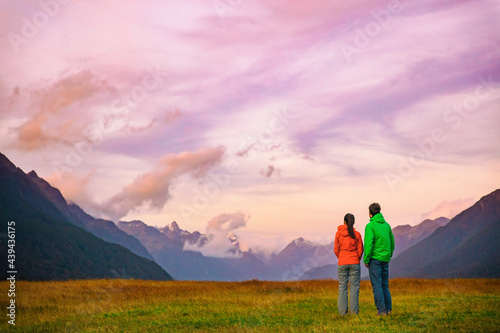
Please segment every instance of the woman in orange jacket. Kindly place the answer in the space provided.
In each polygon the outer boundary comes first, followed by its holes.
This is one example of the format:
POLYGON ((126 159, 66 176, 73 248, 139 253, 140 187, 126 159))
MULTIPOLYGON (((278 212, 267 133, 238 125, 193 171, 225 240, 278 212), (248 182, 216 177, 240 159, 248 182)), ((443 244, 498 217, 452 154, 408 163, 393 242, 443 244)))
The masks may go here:
POLYGON ((348 313, 354 314, 358 314, 359 310, 359 296, 360 274, 360 260, 363 254, 363 245, 361 235, 353 227, 355 219, 353 214, 347 213, 344 218, 344 224, 339 226, 334 241, 334 251, 339 260, 338 265, 339 292, 338 303, 339 314, 344 315, 348 313), (350 282, 350 295, 348 304, 348 282, 350 282))

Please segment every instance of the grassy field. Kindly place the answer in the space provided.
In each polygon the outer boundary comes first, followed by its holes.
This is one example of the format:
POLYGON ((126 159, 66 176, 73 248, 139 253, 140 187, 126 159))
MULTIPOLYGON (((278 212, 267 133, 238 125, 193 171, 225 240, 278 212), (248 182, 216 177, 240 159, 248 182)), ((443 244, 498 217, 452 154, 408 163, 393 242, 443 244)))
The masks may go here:
MULTIPOLYGON (((296 282, 266 282, 252 281, 237 283, 205 282, 161 282, 134 280, 92 280, 57 282, 17 282, 16 302, 18 307, 15 331, 20 332, 258 332, 407 332, 434 331, 438 332, 455 331, 500 332, 500 280, 476 279, 425 280, 409 279, 396 279, 389 282, 393 298, 393 315, 386 317, 377 317, 369 281, 362 281, 360 293, 360 316, 340 316, 337 311, 338 282, 332 280, 296 282)), ((1 283, 2 307, 5 311, 8 286, 6 281, 1 283)), ((5 313, 0 326, 0 332, 9 330, 5 313)))

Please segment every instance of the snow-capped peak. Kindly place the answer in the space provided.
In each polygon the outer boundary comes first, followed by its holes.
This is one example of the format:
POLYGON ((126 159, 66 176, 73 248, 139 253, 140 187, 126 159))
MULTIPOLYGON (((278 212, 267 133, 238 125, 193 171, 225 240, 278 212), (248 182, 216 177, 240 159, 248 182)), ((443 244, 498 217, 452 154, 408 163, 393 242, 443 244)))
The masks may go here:
POLYGON ((312 246, 312 244, 311 242, 304 239, 305 238, 300 237, 300 238, 294 240, 293 243, 296 246, 312 246))
POLYGON ((239 242, 236 235, 232 232, 227 232, 227 234, 226 235, 228 240, 237 248, 239 248, 239 242))

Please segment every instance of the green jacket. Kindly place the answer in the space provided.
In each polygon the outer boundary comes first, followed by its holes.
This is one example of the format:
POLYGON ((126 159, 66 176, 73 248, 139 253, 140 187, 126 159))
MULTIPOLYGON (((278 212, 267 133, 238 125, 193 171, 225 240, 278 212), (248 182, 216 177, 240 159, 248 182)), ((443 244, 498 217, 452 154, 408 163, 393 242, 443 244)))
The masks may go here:
POLYGON ((368 264, 371 258, 385 262, 389 262, 395 249, 394 237, 390 225, 385 220, 382 214, 378 213, 371 218, 365 229, 364 244, 365 248, 364 257, 364 263, 368 264))

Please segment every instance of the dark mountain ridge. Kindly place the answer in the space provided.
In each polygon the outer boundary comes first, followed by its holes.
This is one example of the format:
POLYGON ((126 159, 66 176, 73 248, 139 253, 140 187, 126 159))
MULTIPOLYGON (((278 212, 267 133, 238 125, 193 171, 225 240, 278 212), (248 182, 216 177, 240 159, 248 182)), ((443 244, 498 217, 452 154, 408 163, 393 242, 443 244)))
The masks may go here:
MULTIPOLYGON (((171 276, 155 263, 134 254, 124 247, 106 242, 93 235, 81 227, 70 223, 67 218, 43 192, 33 180, 20 169, 14 166, 4 155, 0 153, 0 219, 5 222, 0 225, 1 234, 7 234, 7 221, 14 221, 16 246, 15 251, 16 258, 15 265, 18 279, 39 280, 55 280, 93 278, 113 278, 117 277, 162 280, 170 280, 171 276)), ((6 263, 7 245, 7 238, 0 238, 0 258, 6 263)), ((2 270, 1 277, 6 278, 6 270, 2 270)))
POLYGON ((117 244, 127 248, 134 253, 149 260, 153 260, 153 258, 143 245, 135 238, 127 234, 121 230, 111 221, 101 219, 97 219, 84 212, 77 204, 68 204, 58 189, 53 187, 46 181, 38 176, 35 171, 31 171, 27 175, 38 187, 41 192, 49 199, 60 212, 66 221, 83 228, 100 238, 108 242, 117 244))
POLYGON ((438 229, 428 237, 406 250, 391 262, 391 268, 390 272, 392 277, 448 278, 453 277, 483 277, 500 278, 500 190, 496 190, 482 198, 471 207, 465 210, 452 219, 447 225, 438 229))
POLYGON ((414 226, 407 225, 397 226, 392 229, 395 240, 396 245, 395 250, 393 254, 393 259, 410 247, 431 235, 437 228, 444 226, 450 221, 449 218, 441 217, 433 220, 427 219, 418 224, 414 226))

